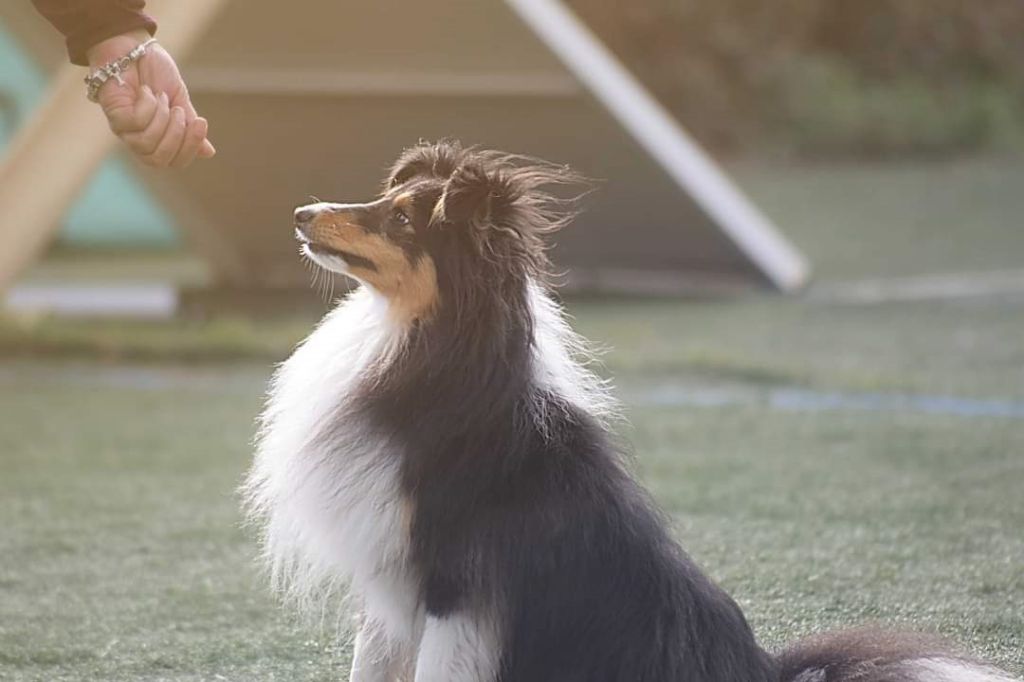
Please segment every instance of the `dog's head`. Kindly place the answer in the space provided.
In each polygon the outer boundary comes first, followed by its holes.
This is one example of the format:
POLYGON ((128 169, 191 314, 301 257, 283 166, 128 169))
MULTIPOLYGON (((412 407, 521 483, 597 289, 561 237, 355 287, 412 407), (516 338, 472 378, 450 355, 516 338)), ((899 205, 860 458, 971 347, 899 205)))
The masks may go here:
POLYGON ((420 145, 406 150, 395 163, 380 196, 371 202, 348 204, 321 202, 300 207, 295 210, 296 233, 304 254, 321 267, 353 277, 387 297, 395 311, 413 320, 428 317, 447 301, 462 299, 476 288, 524 286, 528 277, 543 274, 547 263, 544 252, 543 234, 563 226, 571 217, 565 202, 545 192, 545 186, 580 181, 568 169, 529 159, 464 147, 453 141, 420 145))

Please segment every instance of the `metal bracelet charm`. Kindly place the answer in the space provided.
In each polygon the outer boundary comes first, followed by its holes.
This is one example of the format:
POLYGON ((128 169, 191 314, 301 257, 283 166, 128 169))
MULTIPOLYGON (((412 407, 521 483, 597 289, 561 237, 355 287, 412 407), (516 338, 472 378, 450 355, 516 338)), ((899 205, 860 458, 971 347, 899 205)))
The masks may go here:
POLYGON ((141 58, 152 44, 156 42, 156 38, 151 38, 134 48, 124 56, 105 65, 85 76, 84 81, 87 87, 87 98, 93 102, 98 102, 98 94, 103 85, 113 77, 120 85, 125 85, 121 76, 131 64, 141 58))

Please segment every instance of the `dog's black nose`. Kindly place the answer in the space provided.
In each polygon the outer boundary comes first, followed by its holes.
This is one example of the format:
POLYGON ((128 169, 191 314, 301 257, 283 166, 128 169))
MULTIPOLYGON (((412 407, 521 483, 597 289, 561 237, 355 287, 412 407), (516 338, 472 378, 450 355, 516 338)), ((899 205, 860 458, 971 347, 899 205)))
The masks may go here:
POLYGON ((307 208, 300 208, 295 210, 294 215, 295 222, 300 224, 309 222, 315 216, 315 211, 307 208))

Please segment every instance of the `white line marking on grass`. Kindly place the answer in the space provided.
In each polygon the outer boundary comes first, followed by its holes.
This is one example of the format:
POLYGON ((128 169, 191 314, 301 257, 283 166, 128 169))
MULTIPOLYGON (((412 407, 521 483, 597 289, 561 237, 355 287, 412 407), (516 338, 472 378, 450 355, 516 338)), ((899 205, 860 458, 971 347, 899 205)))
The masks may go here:
POLYGON ((175 390, 185 390, 199 393, 258 396, 262 394, 269 374, 258 364, 241 368, 219 369, 215 367, 191 367, 181 364, 164 367, 150 367, 142 365, 99 366, 88 362, 66 362, 50 363, 42 362, 27 365, 0 363, 0 382, 19 382, 27 384, 84 387, 137 392, 163 392, 175 390))
POLYGON ((161 283, 129 282, 112 284, 68 283, 58 284, 25 284, 13 287, 8 293, 4 302, 8 309, 23 313, 49 313, 73 317, 128 317, 158 319, 166 319, 173 316, 178 306, 177 287, 161 283))
POLYGON ((811 300, 835 303, 872 304, 899 301, 916 301, 1015 296, 1024 296, 1024 270, 1005 270, 999 271, 935 274, 931 275, 877 279, 817 286, 808 294, 811 300))

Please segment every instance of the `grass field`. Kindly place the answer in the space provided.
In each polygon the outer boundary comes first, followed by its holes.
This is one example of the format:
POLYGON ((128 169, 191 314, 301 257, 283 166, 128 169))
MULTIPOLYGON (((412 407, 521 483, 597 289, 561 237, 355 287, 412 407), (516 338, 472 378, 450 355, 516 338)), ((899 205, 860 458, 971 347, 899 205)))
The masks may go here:
MULTIPOLYGON (((570 304, 578 329, 608 349, 604 363, 625 401, 636 469, 671 515, 683 544, 740 601, 766 646, 824 629, 873 621, 938 632, 1021 675, 1024 669, 1024 297, 1009 297, 853 306, 809 298, 698 302, 581 301, 570 304)), ((282 355, 309 321, 266 324, 220 319, 206 324, 22 322, 0 325, 0 346, 12 352, 0 367, 0 681, 144 680, 319 681, 343 679, 349 651, 328 626, 306 623, 275 605, 253 564, 254 543, 240 527, 235 489, 248 463, 253 423, 271 360, 282 355), (25 343, 48 344, 46 353, 27 358, 25 343)), ((924 222, 912 220, 902 239, 884 226, 886 201, 897 216, 914 216, 919 192, 894 190, 876 205, 843 205, 839 180, 801 170, 787 182, 749 172, 770 211, 791 210, 794 230, 830 279, 1014 266, 1024 259, 1019 225, 1005 221, 1024 194, 994 176, 971 174, 972 197, 987 196, 1001 208, 967 202, 959 215, 978 215, 977 242, 950 235, 957 218, 943 214, 943 244, 923 243, 924 222), (852 235, 856 212, 871 223, 852 235), (949 241, 962 241, 962 261, 949 241)), ((909 185, 941 195, 943 170, 928 169, 909 185)))

